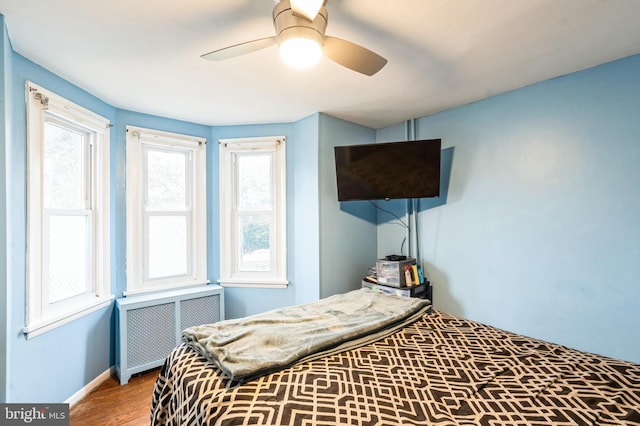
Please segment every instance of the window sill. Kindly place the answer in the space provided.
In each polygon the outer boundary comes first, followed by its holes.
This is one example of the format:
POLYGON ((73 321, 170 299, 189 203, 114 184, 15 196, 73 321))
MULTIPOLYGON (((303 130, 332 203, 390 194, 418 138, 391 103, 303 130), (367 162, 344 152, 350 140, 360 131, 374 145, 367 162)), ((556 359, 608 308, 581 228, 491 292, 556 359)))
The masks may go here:
POLYGON ((71 313, 57 317, 44 319, 33 324, 23 328, 23 332, 27 340, 31 339, 82 317, 110 306, 114 298, 113 294, 106 297, 100 298, 94 303, 82 307, 71 313))
POLYGON ((230 287, 253 288, 276 288, 280 289, 288 287, 289 281, 287 280, 280 280, 248 279, 228 278, 226 279, 219 279, 217 282, 223 287, 230 287))
POLYGON ((209 279, 204 281, 190 282, 187 283, 177 284, 174 283, 165 285, 158 286, 140 287, 130 289, 123 292, 123 296, 125 297, 137 295, 144 295, 157 293, 175 290, 182 290, 192 288, 196 288, 208 285, 210 283, 209 279))

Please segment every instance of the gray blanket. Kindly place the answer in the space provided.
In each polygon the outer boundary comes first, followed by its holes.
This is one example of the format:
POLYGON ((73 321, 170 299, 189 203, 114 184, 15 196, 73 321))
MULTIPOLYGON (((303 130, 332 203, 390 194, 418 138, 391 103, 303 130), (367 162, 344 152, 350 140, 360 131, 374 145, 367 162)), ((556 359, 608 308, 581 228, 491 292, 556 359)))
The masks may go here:
POLYGON ((243 382, 297 363, 360 346, 387 336, 409 323, 417 320, 431 309, 430 301, 413 298, 403 298, 372 291, 368 289, 361 289, 344 294, 336 295, 310 303, 282 308, 243 318, 223 321, 217 323, 191 327, 182 331, 183 340, 216 365, 233 380, 243 382))

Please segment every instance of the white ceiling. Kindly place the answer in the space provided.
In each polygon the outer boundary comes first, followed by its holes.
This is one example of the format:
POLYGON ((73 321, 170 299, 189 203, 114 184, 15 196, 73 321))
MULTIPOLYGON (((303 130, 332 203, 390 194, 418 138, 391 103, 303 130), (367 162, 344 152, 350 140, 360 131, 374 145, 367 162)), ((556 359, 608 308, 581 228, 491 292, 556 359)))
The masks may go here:
POLYGON ((271 16, 274 0, 0 0, 0 7, 15 51, 116 107, 209 125, 291 122, 318 111, 377 129, 387 126, 627 56, 640 52, 640 0, 328 0, 328 34, 358 43, 387 58, 389 62, 379 73, 369 78, 324 59, 312 70, 291 70, 281 62, 275 46, 221 63, 200 59, 201 54, 236 43, 274 35, 271 16))

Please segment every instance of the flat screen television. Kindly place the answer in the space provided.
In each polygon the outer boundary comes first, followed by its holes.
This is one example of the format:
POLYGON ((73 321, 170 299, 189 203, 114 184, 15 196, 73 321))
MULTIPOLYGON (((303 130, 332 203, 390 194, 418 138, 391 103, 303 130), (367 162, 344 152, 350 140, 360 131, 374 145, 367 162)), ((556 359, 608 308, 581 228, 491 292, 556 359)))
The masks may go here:
POLYGON ((441 139, 423 140, 340 146, 334 147, 338 196, 339 201, 421 198, 439 197, 440 179, 441 139))

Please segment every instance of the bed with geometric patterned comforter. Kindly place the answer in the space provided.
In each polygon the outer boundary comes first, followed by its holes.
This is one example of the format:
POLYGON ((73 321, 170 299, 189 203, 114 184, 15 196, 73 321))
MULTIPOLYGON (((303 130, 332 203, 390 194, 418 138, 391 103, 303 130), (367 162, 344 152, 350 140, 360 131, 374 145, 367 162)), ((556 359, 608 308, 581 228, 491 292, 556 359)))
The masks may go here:
POLYGON ((361 347, 292 366, 239 385, 231 383, 221 370, 186 344, 180 345, 170 354, 160 372, 153 395, 151 420, 154 425, 478 425, 640 425, 640 365, 604 357, 533 339, 434 310, 388 337, 361 347))

